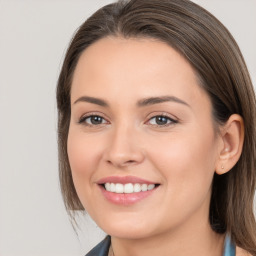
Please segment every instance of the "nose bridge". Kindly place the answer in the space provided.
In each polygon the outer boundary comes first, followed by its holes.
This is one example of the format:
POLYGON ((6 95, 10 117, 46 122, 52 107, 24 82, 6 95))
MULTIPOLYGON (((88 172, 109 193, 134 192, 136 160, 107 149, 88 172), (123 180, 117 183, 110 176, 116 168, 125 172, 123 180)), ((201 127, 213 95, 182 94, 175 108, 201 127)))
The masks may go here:
POLYGON ((125 166, 133 164, 140 163, 144 158, 143 154, 142 149, 139 144, 139 133, 138 129, 136 129, 135 125, 130 122, 127 122, 127 120, 119 121, 112 129, 110 138, 109 139, 109 146, 106 151, 106 160, 110 163, 116 166, 125 166))

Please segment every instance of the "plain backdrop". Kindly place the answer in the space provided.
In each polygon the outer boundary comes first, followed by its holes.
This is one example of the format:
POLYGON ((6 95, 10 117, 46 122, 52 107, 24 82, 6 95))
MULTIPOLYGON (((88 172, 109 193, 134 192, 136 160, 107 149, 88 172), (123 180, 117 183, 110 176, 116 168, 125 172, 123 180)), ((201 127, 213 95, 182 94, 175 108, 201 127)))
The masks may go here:
MULTIPOLYGON (((58 75, 68 43, 74 32, 83 21, 97 9, 112 1, 104 0, 0 0, 0 256, 74 256, 83 255, 105 235, 89 218, 80 218, 81 230, 76 234, 72 228, 62 202, 58 178, 56 123, 57 113, 55 99, 55 88, 58 75)), ((256 77, 256 0, 198 0, 197 2, 217 16, 228 28, 234 36, 241 48, 255 85, 256 77)))

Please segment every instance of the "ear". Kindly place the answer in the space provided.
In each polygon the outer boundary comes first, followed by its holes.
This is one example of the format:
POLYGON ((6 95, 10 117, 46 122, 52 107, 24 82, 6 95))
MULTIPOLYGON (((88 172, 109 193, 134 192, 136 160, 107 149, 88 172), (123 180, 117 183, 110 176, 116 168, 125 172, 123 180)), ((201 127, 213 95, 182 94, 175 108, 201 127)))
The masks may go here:
POLYGON ((216 173, 220 175, 225 173, 232 169, 239 159, 241 155, 243 146, 244 138, 244 124, 243 119, 240 115, 236 114, 232 114, 226 123, 222 128, 221 126, 221 141, 222 141, 219 154, 219 159, 217 160, 216 167, 216 173))

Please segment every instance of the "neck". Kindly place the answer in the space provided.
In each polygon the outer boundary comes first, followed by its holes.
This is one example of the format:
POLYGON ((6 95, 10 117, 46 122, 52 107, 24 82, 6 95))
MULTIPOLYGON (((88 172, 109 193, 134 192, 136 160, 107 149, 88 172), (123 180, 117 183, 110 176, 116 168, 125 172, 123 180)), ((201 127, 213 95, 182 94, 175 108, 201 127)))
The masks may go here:
POLYGON ((185 230, 181 229, 159 235, 151 236, 147 238, 135 239, 126 239, 111 237, 112 248, 114 256, 126 256, 130 255, 137 256, 151 256, 160 255, 177 256, 175 255, 184 256, 206 256, 204 255, 213 256, 221 256, 223 252, 224 239, 224 235, 216 234, 211 228, 209 222, 200 225, 192 229, 190 228, 185 230))

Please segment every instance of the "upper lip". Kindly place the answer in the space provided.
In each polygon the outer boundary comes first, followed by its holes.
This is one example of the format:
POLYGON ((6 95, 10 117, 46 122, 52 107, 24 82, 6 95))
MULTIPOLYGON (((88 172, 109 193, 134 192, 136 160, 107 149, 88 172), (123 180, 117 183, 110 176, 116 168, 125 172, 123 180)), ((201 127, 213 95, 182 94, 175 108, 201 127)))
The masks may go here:
POLYGON ((125 184, 129 183, 150 184, 156 184, 158 183, 154 182, 137 177, 133 176, 110 176, 103 178, 97 181, 98 184, 112 183, 116 183, 125 184))

